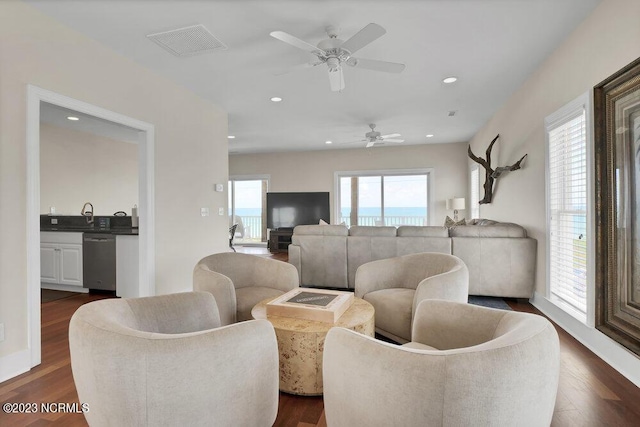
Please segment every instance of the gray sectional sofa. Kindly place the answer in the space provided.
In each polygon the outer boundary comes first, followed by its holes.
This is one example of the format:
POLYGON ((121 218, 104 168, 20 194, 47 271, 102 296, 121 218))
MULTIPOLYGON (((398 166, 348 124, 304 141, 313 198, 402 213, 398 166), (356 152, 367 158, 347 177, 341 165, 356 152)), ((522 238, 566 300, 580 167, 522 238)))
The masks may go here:
POLYGON ((450 229, 436 226, 416 226, 382 227, 354 226, 350 228, 339 225, 304 225, 295 228, 289 248, 289 262, 296 267, 300 278, 300 286, 308 286, 353 289, 355 285, 355 274, 359 266, 370 261, 423 252, 437 252, 455 255, 464 261, 469 271, 469 295, 530 298, 534 292, 537 240, 528 237, 524 228, 516 224, 483 220, 474 225, 457 226, 450 229))

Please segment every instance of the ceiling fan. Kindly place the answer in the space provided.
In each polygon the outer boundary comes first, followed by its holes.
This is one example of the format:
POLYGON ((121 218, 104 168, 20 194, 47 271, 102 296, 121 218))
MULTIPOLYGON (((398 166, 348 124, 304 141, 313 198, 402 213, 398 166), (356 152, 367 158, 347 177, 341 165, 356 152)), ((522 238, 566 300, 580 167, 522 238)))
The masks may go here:
POLYGON ((348 142, 343 144, 347 144, 361 142, 367 142, 366 147, 367 148, 373 147, 376 144, 383 144, 386 142, 390 142, 401 143, 405 140, 396 138, 401 136, 401 134, 395 133, 393 134, 381 135, 379 131, 375 131, 376 124, 369 124, 371 131, 366 133, 364 139, 358 141, 348 142))
POLYGON ((272 37, 298 48, 311 53, 317 57, 315 61, 301 66, 305 68, 325 64, 328 68, 329 80, 332 91, 340 91, 345 88, 343 73, 343 64, 366 69, 394 73, 400 73, 406 68, 404 64, 352 57, 351 55, 372 42, 386 33, 386 30, 376 23, 370 23, 349 39, 345 41, 338 38, 335 28, 331 26, 326 28, 328 39, 320 41, 316 47, 283 31, 274 31, 270 33, 272 37))

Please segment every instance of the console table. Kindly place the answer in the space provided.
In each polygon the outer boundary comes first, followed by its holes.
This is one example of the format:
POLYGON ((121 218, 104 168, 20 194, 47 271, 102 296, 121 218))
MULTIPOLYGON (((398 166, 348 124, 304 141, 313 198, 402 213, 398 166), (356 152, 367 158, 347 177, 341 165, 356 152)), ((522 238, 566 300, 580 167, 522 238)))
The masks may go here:
POLYGON ((293 229, 289 229, 285 230, 271 230, 269 240, 269 251, 272 253, 287 252, 289 244, 291 244, 292 240, 293 229))

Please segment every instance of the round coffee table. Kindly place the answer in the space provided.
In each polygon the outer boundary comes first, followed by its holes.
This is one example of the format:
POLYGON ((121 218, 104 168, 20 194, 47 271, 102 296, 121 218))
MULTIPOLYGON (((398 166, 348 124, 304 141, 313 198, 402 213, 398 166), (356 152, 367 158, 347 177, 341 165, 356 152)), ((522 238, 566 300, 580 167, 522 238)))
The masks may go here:
POLYGON ((322 395, 323 389, 322 366, 324 343, 327 332, 333 327, 344 327, 369 336, 374 337, 374 309, 372 305, 360 298, 354 298, 353 304, 334 324, 279 316, 266 316, 266 305, 274 298, 268 298, 255 305, 251 311, 253 319, 268 319, 274 327, 277 339, 279 351, 280 381, 280 390, 291 394, 302 395, 322 395))

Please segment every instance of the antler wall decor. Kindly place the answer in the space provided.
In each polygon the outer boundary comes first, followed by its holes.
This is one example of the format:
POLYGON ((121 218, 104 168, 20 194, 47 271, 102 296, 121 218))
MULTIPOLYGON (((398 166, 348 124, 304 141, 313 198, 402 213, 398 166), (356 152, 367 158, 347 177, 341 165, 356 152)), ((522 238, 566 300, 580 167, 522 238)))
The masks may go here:
POLYGON ((497 167, 495 170, 491 166, 491 152, 494 144, 499 137, 499 133, 491 142, 486 151, 486 159, 480 158, 473 154, 470 144, 468 148, 468 154, 471 159, 482 166, 485 170, 484 197, 483 199, 479 201, 479 204, 485 204, 493 202, 492 201, 494 181, 500 177, 505 173, 509 171, 514 171, 521 168, 521 163, 527 155, 527 153, 515 163, 510 166, 497 167))

